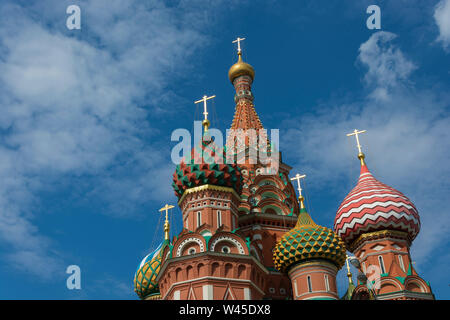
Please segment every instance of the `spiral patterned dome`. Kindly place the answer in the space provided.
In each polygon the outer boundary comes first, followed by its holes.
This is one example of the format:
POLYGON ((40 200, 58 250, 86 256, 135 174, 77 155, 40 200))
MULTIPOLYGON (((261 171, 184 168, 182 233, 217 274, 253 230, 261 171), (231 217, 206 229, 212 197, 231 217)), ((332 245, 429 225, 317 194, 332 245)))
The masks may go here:
POLYGON ((334 228, 335 232, 349 245, 362 234, 382 230, 394 230, 407 232, 411 241, 416 237, 420 229, 420 220, 418 212, 414 205, 407 197, 397 190, 382 183, 373 177, 366 165, 362 163, 360 176, 357 184, 353 189, 346 197, 340 206, 335 217, 334 228))
POLYGON ((136 294, 142 299, 144 299, 148 296, 154 294, 159 294, 159 288, 157 283, 156 278, 160 270, 163 258, 162 255, 165 248, 168 244, 168 241, 164 241, 154 251, 146 256, 141 262, 135 274, 134 281, 134 286, 136 294))
POLYGON ((213 142, 202 140, 202 143, 193 149, 189 158, 182 160, 180 164, 176 166, 175 172, 173 175, 173 181, 172 185, 176 195, 179 199, 186 189, 208 184, 233 188, 239 194, 242 189, 242 176, 240 168, 235 164, 226 164, 226 147, 218 149, 213 142))
POLYGON ((346 250, 344 242, 330 229, 316 224, 311 218, 305 208, 301 208, 298 221, 296 226, 285 234, 276 245, 274 249, 274 263, 276 268, 280 271, 284 272, 293 264, 311 259, 323 259, 328 260, 335 264, 340 269, 344 265, 346 257, 346 250))

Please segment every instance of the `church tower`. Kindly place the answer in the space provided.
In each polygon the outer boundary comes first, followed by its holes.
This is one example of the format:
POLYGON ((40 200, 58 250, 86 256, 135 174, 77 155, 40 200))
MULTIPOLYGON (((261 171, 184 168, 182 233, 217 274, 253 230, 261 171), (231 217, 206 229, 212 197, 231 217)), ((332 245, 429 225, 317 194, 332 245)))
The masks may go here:
POLYGON ((251 256, 248 241, 238 227, 240 196, 242 188, 242 178, 241 169, 235 164, 226 162, 226 149, 219 148, 211 138, 208 131, 209 122, 207 118, 206 103, 207 97, 203 97, 205 119, 203 120, 204 130, 201 140, 191 152, 190 156, 185 158, 176 166, 172 184, 182 213, 183 231, 173 239, 171 250, 166 256, 156 280, 159 284, 161 298, 168 300, 239 300, 262 299, 264 295, 264 279, 267 272, 262 264, 251 256))
POLYGON ((341 239, 330 229, 316 224, 308 213, 304 205, 304 199, 301 193, 300 179, 306 176, 300 176, 298 173, 295 178, 298 182, 300 210, 296 226, 284 235, 276 245, 273 256, 276 268, 282 272, 286 272, 291 280, 294 300, 339 300, 336 282, 336 277, 337 273, 342 267, 346 259, 346 252, 345 245, 341 239))
POLYGON ((272 250, 282 235, 295 226, 299 209, 295 196, 295 191, 288 178, 290 167, 282 163, 280 154, 270 142, 255 110, 251 88, 255 75, 254 67, 243 61, 240 45, 242 37, 233 42, 238 44, 238 60, 230 69, 228 75, 235 89, 235 114, 225 148, 217 147, 208 130, 210 123, 207 117, 207 100, 214 98, 205 96, 195 103, 204 102, 203 136, 189 154, 176 166, 172 185, 182 213, 183 231, 170 241, 166 239, 161 247, 143 260, 135 276, 135 290, 142 299, 186 300, 291 299, 291 284, 287 275, 274 268, 272 250))
POLYGON ((167 205, 161 209, 166 215, 164 240, 158 248, 143 259, 136 272, 134 279, 135 291, 141 299, 186 300, 339 299, 335 276, 346 262, 349 287, 343 299, 434 299, 430 285, 417 274, 410 257, 410 246, 420 230, 420 217, 414 205, 404 194, 376 180, 367 167, 361 148, 358 135, 364 132, 356 130, 348 135, 356 137, 361 167, 358 183, 339 206, 334 223, 334 230, 316 224, 305 208, 300 181, 305 175, 289 179, 291 167, 283 163, 273 132, 270 139, 256 111, 252 86, 255 79, 255 69, 243 60, 241 46, 242 38, 237 38, 237 62, 229 69, 228 76, 235 90, 235 111, 225 146, 218 146, 210 134, 207 106, 207 101, 216 96, 205 96, 194 103, 203 103, 203 131, 200 141, 194 141, 194 147, 175 168, 172 185, 182 216, 183 230, 170 240, 169 233, 168 210, 175 206, 167 205), (362 272, 358 276, 358 282, 354 285, 348 260, 362 272), (299 196, 298 201, 291 180, 297 180, 299 196), (346 250, 351 251, 356 257, 347 257, 346 250))
POLYGON ((420 218, 417 210, 412 202, 403 194, 397 190, 378 181, 369 170, 365 162, 365 156, 361 150, 358 135, 364 132, 356 130, 347 136, 356 136, 357 146, 359 151, 358 155, 361 165, 360 175, 357 184, 345 198, 337 211, 334 224, 335 231, 345 242, 349 251, 355 254, 363 272, 369 279, 364 283, 360 283, 354 290, 353 299, 361 299, 372 296, 385 300, 434 299, 429 283, 424 280, 419 276, 414 268, 410 253, 410 246, 420 230, 420 218))
POLYGON ((285 274, 281 273, 273 266, 273 248, 282 235, 295 226, 299 209, 294 189, 289 179, 289 173, 292 168, 282 162, 281 155, 276 146, 269 143, 268 135, 256 111, 254 102, 255 98, 252 92, 252 85, 255 78, 255 72, 252 66, 243 61, 241 46, 242 38, 238 38, 233 42, 237 43, 237 49, 238 60, 229 70, 228 76, 235 89, 235 112, 227 140, 227 147, 240 168, 243 178, 243 184, 238 211, 239 215, 239 229, 250 241, 250 253, 267 268, 268 274, 266 278, 265 289, 267 299, 283 299, 290 298, 291 289, 289 280, 285 274), (258 155, 256 161, 252 161, 252 155, 258 155), (273 159, 266 162, 265 159, 273 159))

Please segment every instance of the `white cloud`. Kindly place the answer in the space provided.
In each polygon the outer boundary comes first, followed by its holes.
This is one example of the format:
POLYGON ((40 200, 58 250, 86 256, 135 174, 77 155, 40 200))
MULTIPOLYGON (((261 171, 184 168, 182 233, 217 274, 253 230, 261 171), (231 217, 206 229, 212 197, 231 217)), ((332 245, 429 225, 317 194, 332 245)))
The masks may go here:
POLYGON ((373 34, 366 43, 360 44, 358 61, 369 68, 364 79, 367 85, 376 87, 372 96, 382 100, 387 98, 389 91, 407 79, 416 66, 404 57, 402 51, 391 44, 392 40, 396 38, 395 34, 388 32, 382 31, 373 34))
POLYGON ((450 44, 450 0, 442 0, 435 6, 434 17, 435 21, 439 29, 439 35, 437 41, 441 42, 444 48, 444 49, 448 49, 450 44))
POLYGON ((127 215, 136 206, 152 199, 159 199, 171 195, 168 160, 158 154, 168 146, 148 142, 154 140, 158 132, 147 120, 162 109, 153 102, 178 97, 165 90, 171 80, 190 68, 188 59, 200 43, 204 44, 206 40, 202 33, 204 22, 188 4, 168 7, 161 1, 99 1, 79 1, 82 12, 82 31, 68 32, 65 28, 65 9, 69 3, 58 1, 34 2, 21 7, 13 2, 3 2, 0 6, 0 105, 2 114, 0 121, 0 242, 7 245, 5 256, 13 266, 47 279, 60 270, 64 271, 63 261, 53 240, 42 234, 38 227, 37 194, 41 191, 56 191, 54 186, 85 185, 83 192, 87 202, 99 199, 109 204, 108 213, 127 215), (159 175, 164 176, 168 188, 154 188, 155 179, 162 179, 159 175))
MULTIPOLYGON (((351 139, 345 135, 356 128, 368 130, 360 138, 369 168, 379 180, 401 191, 414 202, 421 216, 422 229, 413 246, 413 258, 420 263, 427 264, 427 256, 437 248, 445 245, 449 241, 450 217, 446 212, 445 206, 450 184, 446 177, 450 176, 450 169, 447 164, 450 159, 450 95, 445 91, 424 89, 415 87, 410 79, 415 64, 407 59, 400 49, 392 41, 396 38, 392 33, 380 32, 373 34, 360 48, 358 60, 367 70, 363 81, 368 90, 367 96, 349 103, 330 102, 316 107, 317 112, 288 121, 283 127, 291 128, 281 136, 282 148, 292 159, 294 155, 298 162, 293 164, 307 174, 312 193, 321 192, 333 193, 342 200, 356 183, 359 173, 355 138, 351 139), (288 146, 300 146, 294 150, 288 146), (384 94, 380 99, 380 89, 384 94), (296 128, 300 122, 300 129, 296 128)), ((326 219, 334 219, 333 214, 329 214, 326 219)), ((335 209, 340 205, 336 202, 335 209)))

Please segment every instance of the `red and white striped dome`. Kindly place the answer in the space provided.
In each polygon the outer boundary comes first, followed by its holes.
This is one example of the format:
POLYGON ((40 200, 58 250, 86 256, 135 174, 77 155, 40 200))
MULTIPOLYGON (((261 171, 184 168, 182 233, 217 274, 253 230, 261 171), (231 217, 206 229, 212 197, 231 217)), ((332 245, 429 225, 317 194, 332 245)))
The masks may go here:
POLYGON ((365 164, 362 164, 360 176, 357 184, 353 189, 346 197, 340 206, 335 217, 334 228, 335 232, 349 245, 362 234, 382 230, 395 230, 407 232, 411 241, 416 237, 420 229, 420 218, 417 210, 411 201, 404 195, 400 192, 380 182, 372 176, 365 164))

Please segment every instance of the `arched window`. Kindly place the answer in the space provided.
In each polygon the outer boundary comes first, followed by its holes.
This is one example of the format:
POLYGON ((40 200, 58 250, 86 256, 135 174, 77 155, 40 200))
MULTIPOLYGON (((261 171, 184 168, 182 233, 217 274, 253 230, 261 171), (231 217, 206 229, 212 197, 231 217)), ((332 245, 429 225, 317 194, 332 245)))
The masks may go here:
POLYGON ((232 264, 228 263, 226 264, 225 265, 225 278, 231 278, 232 276, 233 267, 232 264))
POLYGON ((409 282, 406 287, 406 290, 414 292, 424 292, 421 285, 419 283, 415 282, 409 282))
POLYGON ((202 223, 201 220, 201 211, 198 211, 197 214, 197 227, 200 227, 202 223))
POLYGON ((325 288, 327 292, 330 291, 329 284, 329 282, 328 275, 324 275, 325 287, 325 288))
POLYGON ((217 223, 218 229, 222 224, 222 218, 221 211, 218 210, 217 213, 217 223))
POLYGON ((386 273, 384 263, 383 258, 382 256, 378 256, 378 258, 381 270, 381 273, 384 274, 386 273))
POLYGON ((402 255, 398 255, 399 263, 402 270, 405 271, 405 269, 402 255))
POLYGON ((308 275, 307 278, 308 291, 311 292, 312 292, 312 289, 311 276, 308 275))
POLYGON ((200 277, 204 276, 205 268, 204 264, 202 263, 200 263, 197 267, 197 273, 199 277, 200 277))
POLYGON ((244 273, 246 268, 244 265, 239 265, 238 269, 238 273, 237 274, 239 279, 243 278, 244 277, 244 273))
POLYGON ((219 273, 219 265, 216 261, 215 263, 213 263, 211 268, 212 272, 211 271, 212 275, 213 276, 217 276, 221 275, 219 273))
POLYGON ((193 268, 192 266, 188 266, 186 270, 187 275, 187 279, 191 279, 193 276, 193 268))

